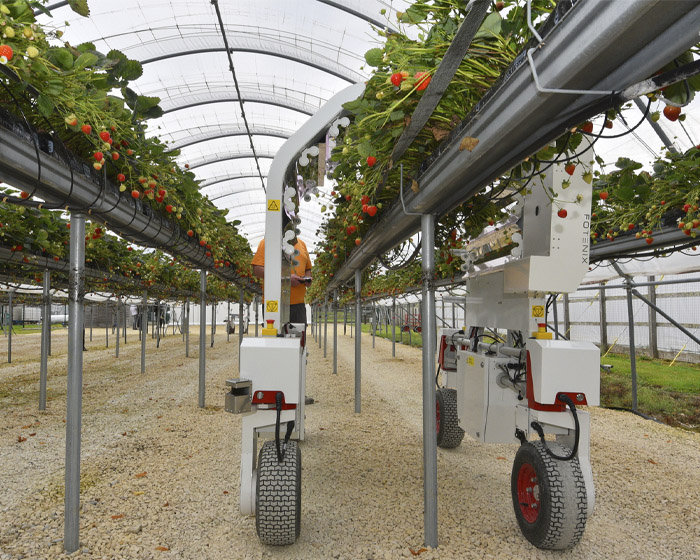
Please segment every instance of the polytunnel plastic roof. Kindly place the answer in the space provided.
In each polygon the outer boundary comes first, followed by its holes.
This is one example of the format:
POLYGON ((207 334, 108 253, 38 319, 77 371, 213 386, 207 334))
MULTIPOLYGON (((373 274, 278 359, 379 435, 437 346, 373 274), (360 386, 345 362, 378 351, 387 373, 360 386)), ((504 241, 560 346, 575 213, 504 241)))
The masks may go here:
MULTIPOLYGON (((148 121, 148 130, 166 140, 171 149, 181 149, 180 164, 187 163, 202 183, 202 189, 220 209, 228 210, 228 221, 241 220, 240 229, 255 250, 264 233, 265 195, 263 188, 272 159, 282 143, 333 95, 350 84, 365 79, 364 54, 379 39, 372 26, 389 26, 396 21, 395 12, 407 9, 407 0, 224 0, 218 2, 241 94, 238 99, 214 4, 210 2, 124 0, 120 2, 91 1, 89 18, 80 17, 65 6, 52 9, 55 24, 67 20, 64 39, 74 44, 90 41, 103 53, 115 48, 143 64, 144 75, 131 86, 139 94, 160 97, 164 117, 148 121), (256 165, 241 111, 242 100, 258 161, 256 165)), ((301 236, 314 251, 321 204, 327 199, 327 195, 301 204, 301 236)))

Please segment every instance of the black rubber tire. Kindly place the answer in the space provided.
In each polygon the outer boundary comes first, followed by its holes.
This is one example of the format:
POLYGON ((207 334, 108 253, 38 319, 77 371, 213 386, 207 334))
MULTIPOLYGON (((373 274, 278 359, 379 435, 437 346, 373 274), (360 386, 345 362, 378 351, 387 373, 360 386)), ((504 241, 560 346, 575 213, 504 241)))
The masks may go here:
MULTIPOLYGON (((541 440, 522 444, 515 457, 511 478, 511 492, 515 514, 522 533, 533 545, 540 549, 561 550, 572 548, 579 542, 583 535, 587 518, 587 498, 585 484, 578 458, 568 461, 559 461, 548 455, 541 440), (520 489, 518 480, 522 473, 526 480, 532 480, 527 476, 533 472, 537 480, 532 482, 536 486, 528 493, 521 478, 520 489), (537 508, 527 504, 528 497, 533 495, 537 508), (527 494, 521 503, 519 490, 527 494)), ((569 449, 554 442, 547 441, 547 445, 555 455, 565 456, 571 453, 569 449)))
POLYGON ((227 325, 228 334, 234 334, 235 332, 235 326, 227 325))
POLYGON ((257 472, 256 501, 256 531, 262 543, 267 545, 280 546, 294 544, 300 533, 301 511, 301 451, 296 441, 288 441, 283 463, 278 463, 275 441, 266 441, 260 451, 257 472))
POLYGON ((457 406, 457 392, 455 389, 443 388, 437 388, 436 394, 437 445, 442 448, 455 448, 459 446, 463 440, 465 433, 459 426, 457 406))

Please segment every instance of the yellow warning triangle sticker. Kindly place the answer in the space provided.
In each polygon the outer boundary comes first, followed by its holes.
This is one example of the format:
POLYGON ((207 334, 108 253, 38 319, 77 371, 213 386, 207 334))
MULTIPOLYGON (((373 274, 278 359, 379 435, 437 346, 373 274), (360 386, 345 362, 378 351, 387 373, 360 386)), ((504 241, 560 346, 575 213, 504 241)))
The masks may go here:
POLYGON ((278 199, 270 199, 272 200, 268 200, 268 204, 267 207, 268 211, 280 211, 280 200, 278 199))

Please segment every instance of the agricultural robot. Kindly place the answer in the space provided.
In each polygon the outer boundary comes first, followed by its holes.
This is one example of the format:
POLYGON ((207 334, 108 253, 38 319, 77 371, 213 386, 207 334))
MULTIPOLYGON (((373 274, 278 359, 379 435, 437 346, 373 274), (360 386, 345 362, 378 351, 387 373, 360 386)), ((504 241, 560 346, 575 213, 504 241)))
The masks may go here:
POLYGON ((438 445, 445 448, 458 447, 466 431, 476 441, 487 443, 519 443, 511 474, 511 492, 516 519, 525 537, 538 548, 565 549, 578 543, 594 507, 595 495, 589 453, 590 415, 577 407, 599 405, 599 350, 593 343, 554 339, 547 326, 547 294, 575 292, 588 269, 592 188, 577 171, 570 178, 562 166, 554 166, 517 206, 519 232, 512 235, 517 245, 512 259, 501 266, 477 270, 473 262, 482 256, 479 251, 456 250, 466 263, 461 267, 466 273, 465 328, 439 331, 438 362, 444 384, 436 392, 438 445), (559 191, 560 201, 549 197, 559 191), (562 191, 563 181, 571 185, 562 191))

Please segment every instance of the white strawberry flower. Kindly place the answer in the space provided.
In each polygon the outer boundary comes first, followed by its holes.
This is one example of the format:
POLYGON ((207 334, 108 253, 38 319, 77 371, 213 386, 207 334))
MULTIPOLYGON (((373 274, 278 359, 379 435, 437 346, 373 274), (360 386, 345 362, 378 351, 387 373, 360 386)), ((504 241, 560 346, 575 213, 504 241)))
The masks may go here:
POLYGON ((3 56, 0 56, 0 64, 2 64, 6 65, 8 61, 7 57, 3 56))

